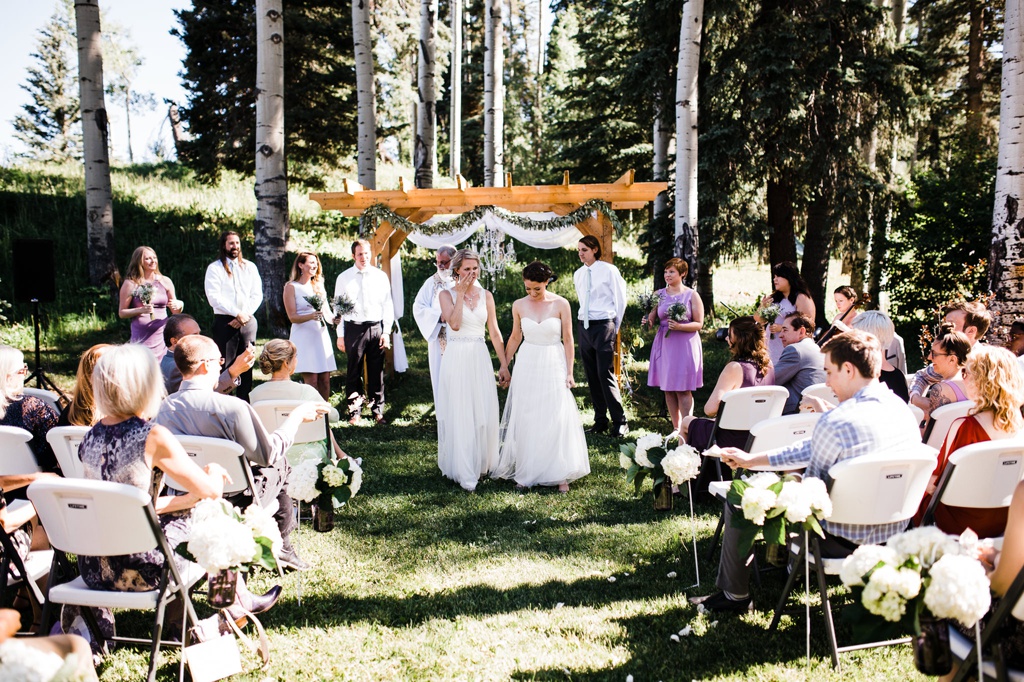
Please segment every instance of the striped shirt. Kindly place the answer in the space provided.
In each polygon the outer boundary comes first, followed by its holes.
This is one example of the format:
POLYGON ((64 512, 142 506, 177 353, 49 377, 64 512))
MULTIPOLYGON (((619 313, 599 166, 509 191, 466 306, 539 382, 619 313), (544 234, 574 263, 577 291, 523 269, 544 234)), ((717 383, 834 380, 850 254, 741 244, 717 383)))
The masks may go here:
MULTIPOLYGON (((805 467, 804 476, 821 478, 830 488, 832 481, 827 470, 840 461, 883 450, 893 450, 921 443, 920 433, 912 413, 906 404, 884 385, 875 381, 822 416, 810 438, 767 454, 771 466, 785 465, 794 468, 805 467)), ((858 544, 884 543, 890 536, 906 529, 906 522, 877 525, 857 525, 830 523, 824 520, 821 525, 825 531, 858 544)))

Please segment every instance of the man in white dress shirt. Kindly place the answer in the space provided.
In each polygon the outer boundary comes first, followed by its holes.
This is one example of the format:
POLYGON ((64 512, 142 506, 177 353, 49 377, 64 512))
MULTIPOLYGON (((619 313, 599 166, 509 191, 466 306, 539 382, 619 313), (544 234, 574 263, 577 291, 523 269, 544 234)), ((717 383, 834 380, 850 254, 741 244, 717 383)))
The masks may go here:
MULTIPOLYGON (((237 357, 254 344, 257 332, 257 323, 254 315, 263 301, 262 280, 255 264, 242 258, 240 238, 237 232, 229 231, 222 234, 219 241, 219 259, 208 266, 205 277, 205 293, 215 315, 211 336, 217 344, 226 365, 231 366, 237 357)), ((240 381, 235 396, 248 401, 252 383, 252 366, 240 375, 240 381)))
POLYGON ((346 379, 346 392, 350 424, 358 423, 362 404, 362 365, 365 357, 367 373, 367 396, 374 419, 379 425, 387 423, 383 415, 384 402, 383 381, 385 349, 390 347, 390 335, 394 322, 394 312, 389 277, 371 264, 371 246, 367 240, 360 239, 352 243, 354 266, 343 272, 337 277, 334 298, 344 294, 353 304, 353 310, 342 318, 338 331, 337 348, 348 355, 346 379))
POLYGON ((610 434, 614 437, 624 437, 628 431, 617 378, 614 369, 614 357, 617 335, 626 307, 626 284, 615 265, 600 260, 602 247, 596 237, 587 234, 578 242, 578 253, 583 266, 574 273, 574 282, 579 300, 578 335, 581 358, 587 378, 595 412, 595 421, 588 433, 603 433, 609 429, 609 415, 611 423, 610 434))
POLYGON ((435 256, 437 272, 424 282, 415 299, 413 309, 415 320, 423 336, 428 341, 428 357, 432 386, 434 393, 435 411, 438 401, 437 389, 438 383, 438 375, 446 326, 442 318, 442 312, 438 298, 441 291, 451 290, 452 286, 450 263, 457 250, 453 245, 441 245, 435 256))

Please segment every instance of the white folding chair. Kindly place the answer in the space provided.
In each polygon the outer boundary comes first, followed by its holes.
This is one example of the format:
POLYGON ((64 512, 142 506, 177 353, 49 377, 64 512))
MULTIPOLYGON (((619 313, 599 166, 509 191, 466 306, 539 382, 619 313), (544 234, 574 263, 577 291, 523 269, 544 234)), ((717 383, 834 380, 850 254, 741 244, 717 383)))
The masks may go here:
MULTIPOLYGON (((257 505, 261 504, 259 496, 255 494, 255 489, 252 470, 244 454, 244 448, 237 443, 224 439, 199 436, 175 435, 176 440, 181 444, 190 458, 201 468, 211 463, 216 463, 225 469, 231 479, 231 483, 225 483, 223 494, 228 496, 249 491, 257 505)), ((188 492, 181 484, 166 474, 163 479, 168 488, 180 492, 188 492)))
POLYGON ((952 423, 957 419, 968 415, 969 411, 975 407, 973 401, 967 400, 941 406, 933 411, 922 438, 923 442, 936 449, 940 449, 952 423))
MULTIPOLYGON (((45 601, 37 582, 50 573, 50 569, 54 554, 53 549, 32 551, 23 559, 18 553, 11 536, 0 526, 0 545, 3 549, 3 556, 0 560, 0 576, 7 576, 6 580, 0 583, 0 604, 7 604, 7 589, 26 588, 32 600, 42 607, 45 601)), ((15 499, 7 505, 7 512, 15 512, 24 507, 32 505, 28 500, 15 499)))
POLYGON ((47 433, 47 440, 51 447, 64 477, 69 478, 84 478, 84 468, 78 453, 79 447, 85 435, 92 427, 84 426, 62 426, 50 429, 47 433))
POLYGON ((36 473, 40 471, 35 455, 29 445, 32 435, 29 431, 18 427, 6 426, 0 426, 0 475, 14 475, 36 473))
POLYGON ((920 425, 924 420, 924 413, 923 409, 913 404, 908 403, 908 407, 914 416, 916 423, 920 425))
MULTIPOLYGON (((36 507, 41 523, 46 527, 51 545, 60 552, 88 556, 119 556, 160 550, 165 558, 158 589, 139 592, 109 591, 90 588, 81 577, 60 585, 49 585, 43 619, 45 624, 52 604, 115 609, 155 610, 152 638, 114 637, 114 641, 152 645, 148 681, 154 681, 159 650, 162 644, 177 646, 181 644, 161 640, 166 606, 176 597, 181 599, 185 607, 185 619, 182 635, 186 646, 189 625, 198 621, 188 590, 205 574, 199 566, 190 563, 184 573, 179 571, 148 494, 134 487, 118 483, 90 480, 42 479, 29 486, 27 495, 36 507)), ((88 607, 81 610, 96 642, 105 641, 88 607)), ((179 678, 184 679, 184 660, 179 668, 179 678)))
MULTIPOLYGON (((279 428, 289 416, 292 410, 309 401, 297 400, 267 400, 254 402, 252 405, 264 427, 271 432, 279 428)), ((320 416, 315 421, 301 423, 296 433, 294 445, 322 441, 327 438, 328 454, 330 450, 329 427, 326 416, 320 416)), ((292 465, 299 464, 289 456, 289 461, 292 465)))
POLYGON ((934 511, 939 501, 948 506, 983 509, 1008 508, 1015 488, 1024 476, 1024 439, 1012 438, 971 444, 959 449, 951 454, 922 519, 922 525, 931 525, 934 520, 934 511))
MULTIPOLYGON (((726 392, 722 397, 713 428, 708 441, 700 450, 706 450, 714 445, 719 430, 749 431, 755 424, 766 419, 781 416, 788 394, 787 388, 778 386, 762 386, 741 388, 726 392)), ((715 460, 715 472, 718 480, 722 480, 721 463, 715 460)))
MULTIPOLYGON (((916 513, 937 460, 937 451, 923 444, 916 444, 908 448, 889 449, 846 459, 832 466, 828 472, 833 481, 830 493, 833 510, 827 523, 855 525, 882 525, 909 521, 916 513)), ((838 575, 844 559, 822 558, 818 536, 811 533, 809 562, 817 574, 817 580, 834 668, 838 668, 841 652, 909 642, 909 638, 838 647, 828 594, 826 575, 838 575)), ((797 558, 775 610, 769 629, 774 630, 780 621, 787 599, 803 569, 806 548, 801 543, 791 545, 790 550, 797 558)))
POLYGON ((23 395, 38 398, 54 409, 57 414, 61 414, 62 408, 60 402, 61 397, 55 392, 44 389, 27 387, 23 387, 23 395))
POLYGON ((825 383, 817 383, 809 386, 801 391, 801 396, 810 396, 819 398, 828 402, 834 405, 838 405, 840 401, 832 389, 825 383))

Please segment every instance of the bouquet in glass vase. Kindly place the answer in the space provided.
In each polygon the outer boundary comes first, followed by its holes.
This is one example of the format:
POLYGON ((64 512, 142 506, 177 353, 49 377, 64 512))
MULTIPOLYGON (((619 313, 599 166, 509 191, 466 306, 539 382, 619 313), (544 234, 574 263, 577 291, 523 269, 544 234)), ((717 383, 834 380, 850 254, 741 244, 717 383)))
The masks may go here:
MULTIPOLYGON (((690 312, 687 306, 682 302, 675 302, 668 307, 666 312, 669 320, 681 323, 686 323, 691 321, 690 312)), ((666 339, 670 335, 671 329, 667 327, 665 334, 666 339)))
MULTIPOLYGON (((323 297, 318 294, 315 294, 310 296, 303 296, 303 298, 314 310, 314 311, 322 313, 325 302, 323 297)), ((326 326, 326 322, 321 314, 319 320, 321 328, 322 327, 326 326)))
POLYGON ((844 613, 844 619, 850 623, 856 639, 863 641, 893 638, 905 635, 914 635, 915 662, 922 672, 941 675, 949 672, 952 661, 949 651, 947 619, 955 619, 966 627, 973 627, 991 606, 990 584, 984 567, 977 558, 979 544, 976 534, 968 530, 959 538, 944 533, 936 527, 921 527, 893 536, 885 546, 873 545, 861 546, 843 562, 839 577, 853 592, 854 600, 844 613))
POLYGON ((811 477, 802 479, 790 474, 782 477, 772 472, 760 472, 745 478, 736 478, 731 485, 726 499, 730 504, 741 509, 741 514, 732 514, 732 525, 740 530, 739 546, 741 554, 745 555, 749 552, 758 536, 763 536, 768 544, 785 545, 788 532, 796 528, 812 531, 824 538, 820 522, 831 515, 832 507, 826 486, 822 480, 811 477))
POLYGON ((333 527, 333 511, 346 503, 358 493, 362 480, 362 470, 354 458, 345 458, 338 460, 327 460, 310 458, 302 461, 293 468, 288 483, 288 494, 294 499, 311 504, 316 504, 318 514, 314 518, 314 529, 326 532, 333 527))
POLYGON ((209 575, 211 605, 222 607, 227 606, 234 602, 238 572, 246 571, 253 566, 261 566, 271 571, 277 568, 276 556, 282 547, 282 540, 274 515, 277 510, 277 501, 264 508, 254 503, 244 513, 226 501, 218 498, 201 500, 193 509, 188 540, 178 545, 176 551, 187 559, 201 566, 209 575))

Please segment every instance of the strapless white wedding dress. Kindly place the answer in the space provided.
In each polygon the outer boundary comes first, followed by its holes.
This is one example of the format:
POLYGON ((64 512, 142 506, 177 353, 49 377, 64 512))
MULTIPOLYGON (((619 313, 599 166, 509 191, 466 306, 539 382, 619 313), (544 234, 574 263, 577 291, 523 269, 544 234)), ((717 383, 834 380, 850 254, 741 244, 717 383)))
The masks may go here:
POLYGON ((490 353, 485 341, 487 310, 485 297, 482 291, 476 309, 464 305, 460 330, 448 329, 446 347, 443 353, 439 372, 438 403, 435 407, 438 426, 438 465, 444 476, 457 482, 466 490, 474 491, 480 478, 488 474, 498 462, 499 409, 495 375, 490 353))
POLYGON ((538 322, 525 317, 520 321, 524 339, 517 352, 512 379, 502 418, 499 462, 492 475, 499 478, 512 478, 521 486, 554 486, 576 480, 590 473, 587 445, 576 400, 565 382, 567 373, 564 348, 561 337, 561 322, 556 316, 538 322))

